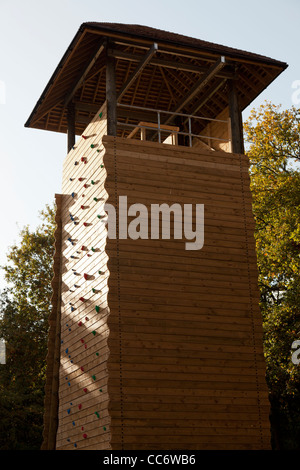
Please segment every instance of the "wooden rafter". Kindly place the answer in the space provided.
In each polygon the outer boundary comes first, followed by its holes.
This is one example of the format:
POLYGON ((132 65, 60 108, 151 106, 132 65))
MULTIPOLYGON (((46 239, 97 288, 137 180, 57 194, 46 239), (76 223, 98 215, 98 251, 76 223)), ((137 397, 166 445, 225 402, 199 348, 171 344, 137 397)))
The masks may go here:
MULTIPOLYGON (((194 85, 189 91, 172 110, 173 113, 178 113, 198 94, 221 69, 225 66, 226 62, 225 57, 221 56, 209 69, 194 85)), ((167 118, 164 124, 166 124, 172 120, 172 116, 167 118)))
POLYGON ((127 80, 123 85, 117 96, 117 101, 120 101, 122 97, 141 73, 146 66, 151 60, 153 56, 156 52, 158 50, 158 46, 155 42, 148 51, 146 55, 141 60, 136 68, 133 73, 127 80))
POLYGON ((105 45, 105 40, 101 40, 100 45, 98 44, 89 61, 87 66, 82 70, 81 71, 66 97, 64 103, 65 106, 69 105, 68 104, 72 99, 76 92, 82 84, 86 78, 89 72, 101 54, 104 49, 105 45))
MULTIPOLYGON (((191 72, 201 74, 207 73, 208 67, 195 65, 191 63, 190 64, 182 62, 166 60, 154 57, 153 57, 151 61, 151 65, 156 65, 161 67, 184 71, 187 72, 191 72)), ((108 54, 116 58, 133 62, 138 62, 141 56, 116 49, 109 49, 108 54)), ((229 71, 219 71, 218 76, 226 78, 233 78, 233 73, 229 71)))

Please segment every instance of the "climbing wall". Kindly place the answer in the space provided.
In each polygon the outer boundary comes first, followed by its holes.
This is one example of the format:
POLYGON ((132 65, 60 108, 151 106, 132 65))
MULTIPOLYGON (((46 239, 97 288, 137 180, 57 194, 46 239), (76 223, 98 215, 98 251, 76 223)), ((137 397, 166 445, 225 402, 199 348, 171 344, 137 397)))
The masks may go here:
POLYGON ((56 449, 108 449, 110 440, 110 419, 107 412, 107 369, 106 364, 108 356, 107 339, 108 334, 107 319, 108 314, 107 301, 107 257, 105 253, 106 231, 104 220, 104 205, 106 197, 104 182, 106 173, 103 163, 103 152, 102 137, 106 132, 106 108, 104 104, 66 157, 63 167, 63 177, 61 203, 62 240, 61 279, 61 346, 59 380, 59 402, 58 425, 56 449))

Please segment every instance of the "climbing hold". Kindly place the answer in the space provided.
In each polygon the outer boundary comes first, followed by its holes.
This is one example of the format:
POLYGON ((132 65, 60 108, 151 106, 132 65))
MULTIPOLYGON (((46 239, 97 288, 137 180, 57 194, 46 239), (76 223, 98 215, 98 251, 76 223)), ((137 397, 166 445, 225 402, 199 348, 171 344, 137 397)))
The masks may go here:
POLYGON ((81 205, 81 209, 84 210, 85 208, 85 206, 83 205, 81 205))
POLYGON ((82 182, 80 181, 83 181, 83 178, 81 177, 79 177, 78 180, 78 181, 82 182))
POLYGON ((100 309, 100 308, 97 304, 95 307, 96 312, 99 313, 100 309))
POLYGON ((103 430, 106 431, 106 427, 104 425, 103 430))
POLYGON ((75 166, 78 165, 78 161, 75 161, 74 164, 75 166))
POLYGON ((88 390, 86 389, 88 388, 84 388, 83 390, 86 394, 88 390))
POLYGON ((81 160, 82 162, 86 162, 86 158, 85 157, 81 157, 81 160))
POLYGON ((93 380, 96 380, 96 376, 94 374, 92 377, 93 380))
POLYGON ((102 271, 98 271, 99 274, 104 274, 104 272, 102 271))
POLYGON ((102 164, 99 166, 102 168, 105 166, 102 164))
POLYGON ((84 273, 84 276, 85 280, 88 280, 89 276, 88 274, 84 273))
POLYGON ((83 302, 85 301, 85 298, 84 297, 80 297, 79 300, 83 302))
POLYGON ((96 411, 95 414, 99 419, 100 417, 99 412, 96 411))
POLYGON ((104 215, 97 215, 98 218, 101 219, 105 217, 104 215))
POLYGON ((94 199, 93 197, 94 201, 96 201, 97 203, 98 199, 96 196, 94 199))
POLYGON ((94 330, 93 332, 92 330, 92 334, 95 336, 96 335, 96 331, 94 330))
POLYGON ((68 348, 65 350, 66 354, 68 354, 68 348))
POLYGON ((73 191, 71 195, 73 199, 75 197, 75 193, 73 191))
POLYGON ((82 404, 79 404, 78 407, 80 411, 82 407, 82 404))
POLYGON ((84 367, 82 366, 79 368, 83 371, 84 371, 84 367))
POLYGON ((94 353, 97 355, 95 356, 99 356, 99 353, 98 352, 94 353))
POLYGON ((84 343, 84 340, 83 339, 79 340, 83 343, 84 343))
POLYGON ((67 408, 67 412, 69 415, 71 410, 69 408, 68 410, 67 408))
POLYGON ((93 144, 91 144, 91 148, 94 148, 96 146, 93 144))
POLYGON ((95 248, 93 247, 92 246, 91 251, 95 252, 95 248))
POLYGON ((86 139, 88 138, 84 135, 82 135, 83 140, 84 139, 86 139))
POLYGON ((99 117, 101 118, 103 114, 103 112, 100 112, 99 117))
POLYGON ((82 326, 82 322, 80 321, 78 324, 78 326, 82 326))
POLYGON ((91 180, 91 184, 94 185, 95 184, 94 180, 91 180))
POLYGON ((87 434, 84 433, 83 436, 85 439, 87 438, 87 434))
POLYGON ((101 389, 98 390, 101 392, 103 392, 103 390, 101 389))

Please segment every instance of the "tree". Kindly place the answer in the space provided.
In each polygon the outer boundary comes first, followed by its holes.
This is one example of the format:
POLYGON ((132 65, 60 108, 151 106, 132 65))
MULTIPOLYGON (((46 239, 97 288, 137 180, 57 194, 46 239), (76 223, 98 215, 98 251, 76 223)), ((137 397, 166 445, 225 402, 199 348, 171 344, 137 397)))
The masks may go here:
POLYGON ((52 292, 51 287, 55 224, 54 219, 54 209, 47 206, 45 210, 41 212, 42 223, 35 231, 31 231, 29 227, 25 227, 20 233, 20 243, 10 247, 7 257, 8 263, 3 267, 9 287, 1 293, 0 302, 1 313, 0 326, 0 336, 6 341, 6 364, 0 366, 0 449, 39 449, 42 437, 44 394, 48 325, 48 317, 50 313, 52 292))
POLYGON ((300 339, 300 258, 299 254, 300 244, 300 111, 294 107, 288 110, 282 110, 280 106, 266 102, 259 109, 253 110, 244 125, 246 147, 250 162, 251 189, 253 196, 253 209, 256 221, 256 241, 264 332, 264 344, 267 369, 267 381, 269 388, 272 413, 272 427, 274 443, 278 448, 290 450, 300 450, 300 365, 292 363, 292 342, 300 339))

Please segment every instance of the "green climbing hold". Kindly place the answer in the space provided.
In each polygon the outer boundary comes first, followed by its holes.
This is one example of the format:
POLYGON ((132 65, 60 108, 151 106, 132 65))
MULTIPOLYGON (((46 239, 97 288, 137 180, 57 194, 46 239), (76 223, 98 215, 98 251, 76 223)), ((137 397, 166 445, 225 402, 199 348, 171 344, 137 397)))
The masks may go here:
POLYGON ((93 332, 92 330, 92 334, 95 336, 96 335, 96 331, 94 330, 93 332))
POLYGON ((99 356, 99 354, 100 353, 96 352, 96 356, 99 356))
POLYGON ((102 164, 99 166, 102 168, 105 166, 102 164))
POLYGON ((96 146, 93 144, 91 144, 91 148, 94 148, 96 146))
POLYGON ((99 117, 101 118, 103 114, 104 113, 100 112, 99 117))
POLYGON ((99 419, 100 417, 100 416, 98 412, 96 410, 95 414, 99 419))
POLYGON ((98 390, 101 392, 103 392, 103 390, 101 389, 98 390))
POLYGON ((100 308, 97 304, 95 307, 96 312, 99 313, 100 309, 100 308))
POLYGON ((98 200, 99 199, 95 197, 94 200, 95 201, 97 202, 98 200))
POLYGON ((104 425, 103 430, 106 431, 106 427, 104 425))
POLYGON ((92 377, 93 380, 96 380, 96 376, 94 374, 92 377))

